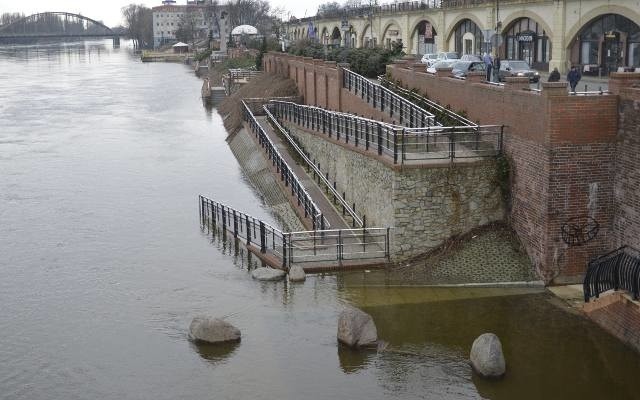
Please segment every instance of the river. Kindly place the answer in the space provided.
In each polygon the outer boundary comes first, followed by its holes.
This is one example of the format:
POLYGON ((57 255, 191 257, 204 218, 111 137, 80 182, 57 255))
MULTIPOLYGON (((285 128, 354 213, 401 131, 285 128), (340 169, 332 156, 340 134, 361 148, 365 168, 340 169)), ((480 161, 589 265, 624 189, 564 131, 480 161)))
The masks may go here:
POLYGON ((0 399, 337 399, 542 399, 639 399, 634 377, 640 363, 637 355, 586 320, 561 309, 547 294, 504 290, 399 288, 360 285, 362 273, 310 276, 304 284, 262 283, 250 279, 251 262, 245 252, 209 235, 200 228, 197 197, 200 193, 274 223, 274 218, 250 184, 227 145, 220 115, 204 108, 199 97, 201 83, 190 68, 176 64, 141 64, 128 47, 113 49, 110 40, 0 48, 0 399), (356 352, 340 349, 336 342, 337 317, 342 306, 355 303, 373 315, 387 350, 356 352), (502 337, 508 368, 505 380, 490 382, 474 377, 466 359, 473 339, 487 330, 502 337), (225 317, 243 331, 241 343, 222 347, 196 346, 187 339, 187 330, 192 317, 202 313, 225 317))

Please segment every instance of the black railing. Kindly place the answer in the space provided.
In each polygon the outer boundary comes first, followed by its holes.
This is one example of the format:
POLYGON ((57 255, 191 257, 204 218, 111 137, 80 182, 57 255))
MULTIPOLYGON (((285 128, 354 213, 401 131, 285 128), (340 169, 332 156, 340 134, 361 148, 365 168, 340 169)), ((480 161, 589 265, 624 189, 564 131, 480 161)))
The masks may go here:
POLYGON ((315 203, 298 178, 284 159, 274 144, 270 139, 262 127, 258 122, 248 105, 243 101, 244 110, 243 115, 244 119, 248 124, 251 131, 258 139, 259 143, 264 149, 268 158, 272 163, 280 177, 286 187, 290 187, 292 196, 294 196, 297 201, 298 206, 302 207, 304 211, 304 217, 311 219, 313 230, 329 228, 329 222, 324 218, 320 209, 315 203))
POLYGON ((477 126, 477 124, 447 108, 415 92, 406 89, 388 80, 384 75, 379 75, 378 80, 382 86, 387 88, 410 101, 420 106, 434 115, 437 123, 444 125, 471 126, 477 126))
POLYGON ((343 69, 343 87, 347 89, 352 93, 368 103, 375 109, 379 110, 389 115, 399 125, 410 128, 420 128, 433 126, 437 124, 435 120, 435 115, 416 105, 410 101, 388 89, 354 72, 347 69, 343 69))
POLYGON ((483 126, 453 126, 449 127, 435 126, 411 129, 344 113, 329 111, 321 108, 280 101, 270 101, 271 112, 278 118, 297 125, 307 130, 364 150, 368 152, 392 159, 394 164, 424 160, 487 157, 495 157, 502 152, 503 127, 491 125, 483 126))
POLYGON ((638 300, 640 295, 640 252, 637 250, 628 246, 624 246, 593 260, 589 263, 583 286, 585 303, 589 301, 591 297, 599 298, 599 294, 611 289, 616 290, 622 289, 630 292, 635 300, 638 300))
POLYGON ((343 216, 346 212, 352 219, 353 228, 359 227, 366 228, 366 216, 360 218, 354 210, 355 204, 352 207, 337 190, 335 182, 332 185, 327 176, 324 175, 320 169, 307 155, 294 139, 290 135, 288 131, 283 127, 275 116, 270 112, 269 108, 274 106, 271 104, 263 106, 266 115, 273 125, 285 138, 291 147, 295 150, 299 157, 303 159, 313 174, 318 183, 323 185, 327 194, 331 194, 334 200, 334 204, 337 202, 339 206, 342 206, 343 216))
POLYGON ((288 270, 293 264, 320 262, 325 267, 338 267, 345 261, 384 259, 388 260, 390 255, 390 228, 368 228, 321 230, 294 232, 283 232, 261 220, 223 204, 200 195, 199 200, 199 211, 202 225, 212 229, 220 228, 224 231, 231 233, 236 240, 244 240, 248 246, 254 246, 263 254, 272 256, 278 267, 288 270))

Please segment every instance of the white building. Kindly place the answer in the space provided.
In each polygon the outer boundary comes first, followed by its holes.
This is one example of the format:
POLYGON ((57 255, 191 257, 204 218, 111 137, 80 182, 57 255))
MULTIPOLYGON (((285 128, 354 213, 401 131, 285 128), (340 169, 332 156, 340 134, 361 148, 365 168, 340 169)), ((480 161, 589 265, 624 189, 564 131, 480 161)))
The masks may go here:
POLYGON ((154 48, 157 48, 163 45, 176 42, 176 32, 180 26, 180 22, 185 19, 190 13, 195 21, 196 30, 198 31, 197 37, 203 39, 209 36, 214 39, 220 40, 221 44, 226 44, 230 28, 225 5, 212 6, 210 1, 187 1, 187 4, 181 5, 176 5, 174 0, 163 0, 163 6, 152 7, 153 17, 153 26, 154 48))

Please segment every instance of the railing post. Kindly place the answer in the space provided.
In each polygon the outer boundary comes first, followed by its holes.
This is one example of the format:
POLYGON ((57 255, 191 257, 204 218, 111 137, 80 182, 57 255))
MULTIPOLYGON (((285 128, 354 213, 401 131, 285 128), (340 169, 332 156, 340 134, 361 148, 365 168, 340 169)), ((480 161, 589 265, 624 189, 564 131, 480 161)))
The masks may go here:
POLYGON ((398 156, 398 143, 397 132, 394 128, 393 133, 393 144, 394 160, 394 164, 397 164, 398 156))
POLYGON ((217 205, 210 202, 211 209, 212 221, 213 225, 217 224, 216 223, 216 217, 217 205))
POLYGON ((245 215, 246 229, 246 244, 249 245, 251 244, 251 232, 250 228, 251 228, 249 217, 248 215, 245 215))
POLYGON ((265 225, 263 221, 260 221, 260 252, 262 253, 266 253, 266 232, 265 225))
POLYGON ((390 237, 390 229, 388 226, 386 230, 385 249, 385 255, 388 261, 390 258, 390 245, 389 241, 390 237))
POLYGON ((449 134, 449 154, 450 158, 453 162, 453 160, 455 157, 455 141, 453 129, 452 127, 449 134))
POLYGON ((238 223, 236 211, 237 210, 233 209, 233 224, 234 234, 234 238, 237 238, 238 234, 238 223))
POLYGON ((283 232, 282 239, 283 237, 282 260, 282 268, 285 269, 286 269, 287 265, 286 266, 287 260, 287 235, 284 233, 283 232))
POLYGON ((338 234, 337 253, 337 260, 340 261, 342 260, 342 234, 341 236, 342 230, 338 230, 338 234))
POLYGON ((226 229, 226 216, 225 207, 226 206, 222 205, 222 217, 223 229, 226 229))
POLYGON ((377 125, 378 144, 378 155, 382 155, 382 125, 383 124, 379 123, 377 125))

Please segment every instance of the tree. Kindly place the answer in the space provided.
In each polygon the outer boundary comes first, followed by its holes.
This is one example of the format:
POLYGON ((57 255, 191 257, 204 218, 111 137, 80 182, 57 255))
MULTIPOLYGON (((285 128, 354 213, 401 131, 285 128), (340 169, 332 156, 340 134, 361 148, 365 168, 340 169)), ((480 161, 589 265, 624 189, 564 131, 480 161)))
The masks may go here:
POLYGON ((183 13, 178 23, 178 27, 175 33, 176 39, 182 42, 187 43, 192 43, 198 35, 199 31, 198 26, 198 15, 194 10, 188 9, 187 12, 183 13))
POLYGON ((229 19, 232 28, 241 25, 251 25, 257 28, 260 34, 267 35, 271 33, 274 23, 274 18, 270 12, 271 10, 269 2, 265 0, 230 0, 227 7, 229 12, 229 19))
POLYGON ((151 46, 153 42, 153 19, 152 10, 140 4, 131 4, 122 8, 121 11, 125 21, 125 26, 128 30, 130 37, 133 41, 135 48, 143 48, 151 46))

